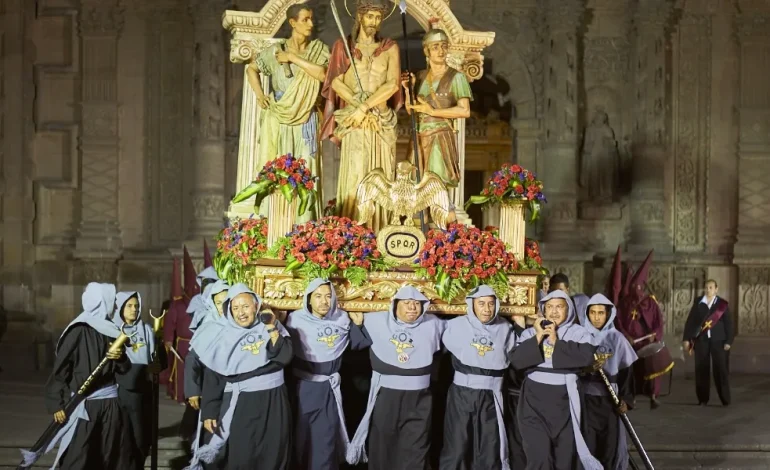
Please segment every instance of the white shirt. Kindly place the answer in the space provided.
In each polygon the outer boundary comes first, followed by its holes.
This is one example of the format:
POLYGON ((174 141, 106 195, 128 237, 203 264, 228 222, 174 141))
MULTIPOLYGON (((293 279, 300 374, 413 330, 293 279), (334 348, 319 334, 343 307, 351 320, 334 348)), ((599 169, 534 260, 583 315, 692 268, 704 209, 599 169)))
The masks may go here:
MULTIPOLYGON (((709 310, 710 312, 710 310, 716 301, 718 296, 714 296, 711 300, 712 301, 708 301, 707 296, 704 295, 701 300, 700 303, 706 304, 709 310)), ((710 329, 708 330, 707 331, 707 338, 711 338, 711 329, 710 329)))

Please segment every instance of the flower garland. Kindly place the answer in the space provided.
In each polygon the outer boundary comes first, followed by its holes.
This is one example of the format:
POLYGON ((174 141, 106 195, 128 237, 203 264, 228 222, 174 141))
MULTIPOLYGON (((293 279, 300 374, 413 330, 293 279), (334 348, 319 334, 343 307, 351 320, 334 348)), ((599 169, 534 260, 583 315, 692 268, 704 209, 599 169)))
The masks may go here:
POLYGON ((237 194, 233 199, 232 203, 239 203, 255 195, 255 207, 259 207, 262 201, 276 189, 280 190, 287 201, 291 202, 295 197, 299 197, 298 215, 304 214, 313 203, 316 197, 315 184, 317 177, 313 176, 304 159, 294 159, 291 154, 287 154, 266 163, 252 183, 237 194))
POLYGON ((278 241, 271 251, 276 257, 287 261, 286 272, 295 272, 307 280, 319 277, 327 279, 335 273, 341 271, 343 275, 352 285, 359 286, 367 280, 367 273, 371 271, 384 270, 393 266, 387 262, 377 248, 376 237, 372 230, 356 223, 347 217, 328 216, 316 221, 310 221, 305 224, 295 226, 294 230, 278 241))
POLYGON ((246 281, 246 271, 256 260, 265 256, 267 249, 267 234, 268 230, 267 219, 259 217, 255 218, 251 217, 247 219, 237 219, 231 222, 229 220, 225 227, 219 234, 217 240, 217 250, 213 260, 213 264, 220 278, 232 284, 246 281))
POLYGON ((480 195, 472 196, 465 204, 466 211, 472 204, 478 204, 487 207, 492 205, 522 203, 528 204, 531 214, 531 221, 536 220, 539 215, 541 203, 546 203, 547 201, 542 191, 543 183, 537 179, 535 173, 529 171, 516 164, 505 163, 500 170, 496 171, 487 182, 480 195))
POLYGON ((437 293, 442 300, 450 302, 464 292, 483 284, 488 284, 502 297, 507 296, 508 290, 507 274, 517 272, 519 265, 512 253, 507 252, 505 244, 490 232, 452 222, 445 231, 436 229, 429 231, 426 242, 418 256, 416 273, 425 278, 435 280, 437 293))

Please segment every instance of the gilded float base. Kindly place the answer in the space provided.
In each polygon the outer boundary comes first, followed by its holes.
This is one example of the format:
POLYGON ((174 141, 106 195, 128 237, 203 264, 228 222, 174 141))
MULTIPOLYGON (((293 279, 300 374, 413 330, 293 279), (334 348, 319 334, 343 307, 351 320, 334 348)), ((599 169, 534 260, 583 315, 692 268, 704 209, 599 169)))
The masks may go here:
MULTIPOLYGON (((427 311, 438 314, 466 314, 465 292, 449 303, 439 298, 432 281, 421 278, 410 268, 399 268, 391 271, 369 273, 367 282, 360 286, 354 286, 342 277, 332 277, 331 281, 335 287, 340 308, 354 312, 368 312, 389 310, 391 299, 398 289, 406 285, 412 285, 432 301, 427 311)), ((249 285, 263 300, 263 306, 276 310, 295 310, 301 308, 306 280, 284 272, 285 263, 281 261, 267 259, 257 261, 249 276, 249 285)), ((509 292, 501 301, 501 316, 536 316, 536 296, 538 271, 508 275, 509 292)))

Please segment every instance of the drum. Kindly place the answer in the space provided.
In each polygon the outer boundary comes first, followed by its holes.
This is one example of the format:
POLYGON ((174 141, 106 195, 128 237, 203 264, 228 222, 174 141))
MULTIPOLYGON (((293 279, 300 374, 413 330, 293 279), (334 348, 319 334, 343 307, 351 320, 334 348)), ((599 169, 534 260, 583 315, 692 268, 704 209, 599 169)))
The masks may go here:
POLYGON ((660 341, 645 346, 637 351, 638 356, 642 362, 645 380, 652 380, 668 373, 673 369, 674 363, 672 356, 664 342, 660 341))

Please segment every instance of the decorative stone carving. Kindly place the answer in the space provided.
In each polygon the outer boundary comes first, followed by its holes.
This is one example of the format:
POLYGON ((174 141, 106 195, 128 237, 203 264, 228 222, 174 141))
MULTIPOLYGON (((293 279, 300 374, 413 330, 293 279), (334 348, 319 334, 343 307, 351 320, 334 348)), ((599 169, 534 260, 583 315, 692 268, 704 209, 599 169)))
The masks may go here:
POLYGON ((76 246, 76 258, 93 258, 118 257, 121 247, 120 232, 118 224, 118 155, 119 151, 117 87, 117 39, 123 24, 123 11, 116 1, 102 2, 86 2, 81 5, 80 18, 80 33, 82 45, 82 78, 81 83, 82 129, 80 142, 81 162, 81 220, 76 246))
POLYGON ((193 114, 195 168, 191 191, 193 199, 193 213, 188 232, 188 240, 213 237, 221 227, 224 204, 224 172, 226 152, 225 129, 225 52, 224 34, 214 19, 221 15, 228 3, 222 0, 212 1, 197 0, 189 6, 195 28, 194 35, 193 114))
POLYGON ((711 17, 706 15, 697 16, 686 14, 680 21, 675 55, 678 61, 678 75, 674 91, 677 106, 674 118, 674 128, 672 132, 677 138, 674 146, 675 158, 674 186, 675 190, 674 219, 674 243, 677 251, 688 252, 702 251, 705 247, 706 183, 705 173, 710 151, 710 135, 711 59, 711 17))
POLYGON ((213 194, 195 194, 193 197, 193 216, 197 219, 204 219, 213 218, 220 220, 224 210, 224 198, 222 193, 215 193, 213 194))
POLYGON ((738 304, 739 310, 738 321, 740 334, 750 336, 761 336, 770 333, 769 319, 770 311, 770 267, 741 267, 739 273, 739 300, 738 304))
POLYGON ((184 174, 183 158, 190 158, 189 144, 179 145, 190 140, 189 133, 185 131, 191 127, 191 105, 189 99, 189 70, 185 68, 185 55, 179 53, 179 44, 183 43, 185 37, 184 12, 181 8, 173 9, 168 8, 147 14, 146 84, 146 124, 147 134, 146 141, 147 181, 148 206, 151 212, 148 228, 154 246, 173 246, 183 240, 183 198, 185 186, 181 180, 184 174))
POLYGON ((687 317, 692 306, 696 298, 703 290, 707 277, 706 268, 686 267, 675 267, 674 271, 672 313, 670 321, 672 327, 669 331, 679 335, 683 332, 687 317))
MULTIPOLYGON (((480 78, 483 73, 483 58, 482 51, 494 42, 494 33, 469 31, 464 30, 450 9, 446 0, 412 0, 407 2, 408 12, 423 28, 428 29, 430 19, 434 17, 438 19, 436 27, 443 29, 450 37, 450 45, 448 61, 453 67, 464 72, 470 81, 480 78)), ((223 20, 223 27, 230 32, 233 37, 231 44, 231 61, 247 61, 257 53, 260 47, 267 47, 260 41, 249 41, 255 37, 266 41, 275 36, 285 19, 285 12, 295 0, 269 0, 259 13, 226 10, 223 20), (250 53, 243 48, 255 47, 250 53), (232 49, 237 46, 237 52, 232 49)))
POLYGON ((594 37, 585 39, 584 66, 586 71, 590 71, 590 75, 594 82, 599 83, 610 81, 614 81, 621 82, 627 78, 629 70, 629 60, 631 45, 628 39, 623 37, 594 37))
POLYGON ((125 22, 124 13, 124 8, 118 5, 115 0, 105 0, 98 2, 82 2, 79 20, 79 27, 81 35, 112 35, 119 34, 123 27, 125 22))

